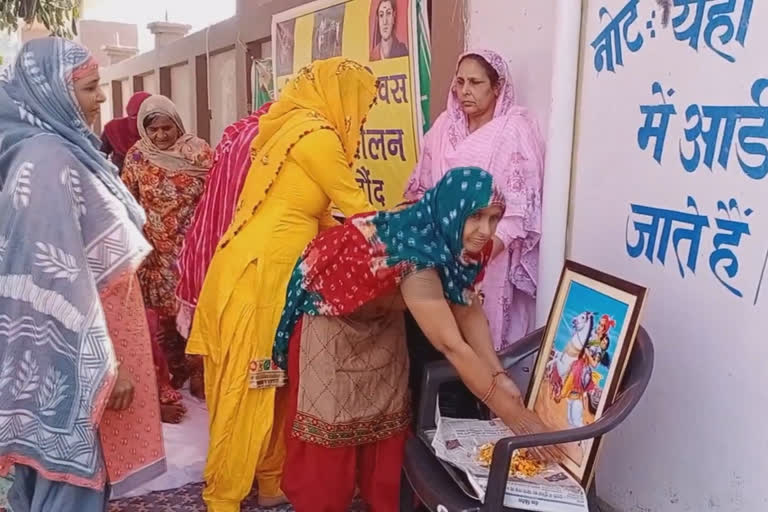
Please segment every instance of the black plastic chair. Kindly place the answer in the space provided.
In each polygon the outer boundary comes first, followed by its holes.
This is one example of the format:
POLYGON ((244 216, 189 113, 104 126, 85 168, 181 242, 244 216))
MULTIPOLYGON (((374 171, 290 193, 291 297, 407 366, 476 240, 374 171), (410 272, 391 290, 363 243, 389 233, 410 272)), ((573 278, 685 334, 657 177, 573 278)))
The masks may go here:
MULTIPOLYGON (((485 502, 481 503, 464 493, 448 471, 458 472, 436 457, 431 447, 427 432, 435 430, 435 410, 440 384, 458 381, 457 373, 447 361, 431 362, 425 369, 415 428, 416 437, 409 440, 406 447, 401 493, 401 512, 415 512, 415 496, 430 511, 463 512, 513 512, 519 510, 502 506, 511 457, 515 449, 573 442, 599 437, 613 430, 623 422, 641 399, 651 378, 654 361, 654 348, 649 334, 640 327, 618 395, 597 421, 585 427, 541 434, 511 437, 500 440, 494 450, 485 502)), ((502 361, 510 376, 522 390, 527 389, 543 333, 543 329, 524 337, 502 355, 502 361)), ((594 480, 588 492, 589 509, 597 510, 594 480)))

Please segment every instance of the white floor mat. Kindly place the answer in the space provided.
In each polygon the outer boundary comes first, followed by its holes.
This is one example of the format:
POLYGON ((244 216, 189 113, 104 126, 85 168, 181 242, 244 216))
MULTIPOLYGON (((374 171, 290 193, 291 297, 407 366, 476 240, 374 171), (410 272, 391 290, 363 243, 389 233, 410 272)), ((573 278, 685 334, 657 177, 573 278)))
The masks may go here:
POLYGON ((122 496, 113 496, 112 499, 142 496, 157 491, 161 491, 179 488, 191 483, 203 482, 203 472, 206 459, 209 438, 208 433, 208 415, 205 403, 189 395, 188 389, 182 390, 184 404, 188 410, 187 414, 179 425, 163 424, 163 430, 168 470, 164 475, 122 496))

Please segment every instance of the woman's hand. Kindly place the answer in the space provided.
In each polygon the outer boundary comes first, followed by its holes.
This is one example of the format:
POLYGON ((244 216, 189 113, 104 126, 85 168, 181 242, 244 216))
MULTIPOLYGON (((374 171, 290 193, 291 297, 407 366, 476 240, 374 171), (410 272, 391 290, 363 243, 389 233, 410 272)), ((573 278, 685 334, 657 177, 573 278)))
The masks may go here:
POLYGON ((129 374, 121 365, 118 369, 118 374, 116 382, 108 402, 107 404, 107 408, 114 411, 121 411, 125 410, 131 405, 134 395, 134 386, 129 374))
MULTIPOLYGON (((515 435, 523 435, 543 433, 550 430, 536 414, 525 406, 519 390, 512 380, 505 376, 498 376, 497 381, 497 387, 492 400, 492 404, 498 404, 496 412, 501 420, 512 430, 515 435)), ((562 458, 562 451, 556 446, 529 447, 529 449, 537 459, 547 462, 559 462, 562 458)))
MULTIPOLYGON (((518 435, 545 432, 547 428, 536 415, 525 407, 520 391, 511 379, 502 373, 503 368, 493 349, 487 321, 479 304, 468 307, 451 308, 443 297, 441 283, 435 269, 429 269, 412 274, 401 282, 402 296, 417 323, 433 346, 444 355, 454 367, 462 381, 476 397, 483 399, 496 379, 495 389, 485 404, 518 435), (467 342, 462 335, 467 336, 467 342)), ((543 461, 559 460, 562 454, 555 448, 543 447, 530 449, 543 461)))

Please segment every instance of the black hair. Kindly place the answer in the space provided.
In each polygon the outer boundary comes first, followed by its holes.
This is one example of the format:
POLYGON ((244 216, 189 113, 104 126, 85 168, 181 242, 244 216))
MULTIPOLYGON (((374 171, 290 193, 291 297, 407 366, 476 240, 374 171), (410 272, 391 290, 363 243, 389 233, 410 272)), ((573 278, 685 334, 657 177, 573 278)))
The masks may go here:
POLYGON ((467 54, 459 61, 459 65, 463 62, 468 59, 472 60, 482 66, 488 77, 492 87, 497 87, 500 82, 500 78, 499 74, 493 66, 485 59, 481 56, 476 54, 467 54))

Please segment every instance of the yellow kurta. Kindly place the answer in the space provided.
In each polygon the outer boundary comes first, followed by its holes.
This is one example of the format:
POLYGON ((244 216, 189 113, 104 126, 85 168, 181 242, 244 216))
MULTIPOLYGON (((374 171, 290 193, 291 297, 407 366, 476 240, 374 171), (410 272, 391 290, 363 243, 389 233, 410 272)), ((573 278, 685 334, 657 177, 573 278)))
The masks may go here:
MULTIPOLYGON (((249 361, 270 358, 277 326, 284 306, 287 284, 298 257, 317 232, 331 201, 348 216, 373 209, 356 183, 346 152, 337 133, 331 130, 319 130, 303 137, 291 150, 282 168, 255 214, 225 246, 217 251, 212 261, 200 296, 188 345, 188 353, 204 355, 206 398, 210 413, 210 446, 205 474, 206 486, 204 498, 211 512, 234 512, 239 510, 239 502, 249 494, 255 476, 261 497, 280 496, 280 480, 284 455, 282 391, 273 389, 249 389, 249 361)), ((255 161, 249 173, 260 173, 260 162, 255 161)))

